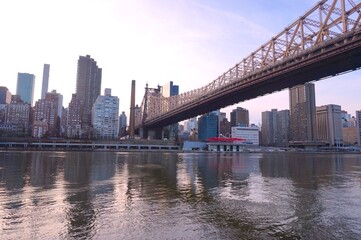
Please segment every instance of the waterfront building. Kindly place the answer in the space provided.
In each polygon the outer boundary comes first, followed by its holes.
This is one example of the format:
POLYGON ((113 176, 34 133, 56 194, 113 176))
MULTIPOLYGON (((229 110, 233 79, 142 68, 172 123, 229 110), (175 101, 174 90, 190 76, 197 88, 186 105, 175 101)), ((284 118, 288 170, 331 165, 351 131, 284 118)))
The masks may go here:
POLYGON ((122 111, 122 113, 119 117, 119 137, 122 137, 126 135, 127 121, 127 117, 124 111, 122 111))
POLYGON ((17 84, 16 95, 19 95, 21 98, 25 103, 29 103, 32 107, 34 95, 35 79, 35 75, 27 73, 18 73, 17 84))
POLYGON ((88 55, 84 56, 80 56, 78 60, 77 71, 76 93, 77 97, 83 104, 82 118, 81 120, 83 136, 81 137, 90 137, 91 114, 92 108, 95 101, 100 94, 101 87, 102 69, 97 66, 97 62, 92 58, 88 55))
POLYGON ((261 144, 265 146, 288 146, 289 136, 289 110, 285 110, 277 111, 277 109, 273 109, 269 111, 262 112, 262 116, 261 137, 261 144))
POLYGON ((276 146, 288 146, 289 141, 290 129, 290 115, 289 110, 282 110, 277 112, 277 121, 276 128, 277 126, 276 137, 276 146))
POLYGON ((41 92, 41 99, 44 99, 46 94, 48 91, 49 77, 50 65, 48 64, 44 64, 43 71, 42 89, 41 92))
POLYGON ((241 107, 237 107, 235 110, 234 108, 230 114, 230 118, 231 120, 230 122, 232 127, 238 126, 247 127, 249 126, 249 111, 246 109, 241 107))
POLYGON ((10 104, 6 105, 5 116, 5 123, 8 127, 6 128, 10 131, 10 135, 17 136, 28 136, 30 132, 30 123, 31 107, 29 103, 23 101, 19 95, 13 95, 10 104))
POLYGON ((357 128, 356 126, 353 126, 349 127, 343 127, 342 130, 343 138, 343 142, 345 146, 350 145, 356 145, 358 144, 357 133, 357 128))
MULTIPOLYGON (((164 97, 169 98, 169 101, 164 103, 167 110, 169 110, 170 106, 172 105, 173 99, 168 97, 170 97, 175 96, 179 94, 179 86, 173 84, 173 81, 170 81, 170 82, 164 85, 160 88, 160 91, 163 96, 164 97)), ((176 123, 167 126, 163 128, 163 138, 167 139, 174 140, 178 138, 178 123, 176 123)))
POLYGON ((98 96, 94 104, 92 111, 92 124, 94 132, 94 137, 102 139, 114 139, 118 137, 119 129, 119 98, 111 95, 111 89, 106 89, 104 95, 98 96))
POLYGON ((321 141, 326 143, 326 145, 333 146, 339 146, 343 145, 342 125, 341 114, 341 106, 332 104, 316 107, 316 119, 317 141, 321 141))
POLYGON ((254 126, 252 127, 243 127, 239 126, 237 127, 231 127, 231 130, 232 138, 236 138, 245 139, 245 143, 248 144, 250 144, 258 146, 259 144, 259 128, 254 126))
POLYGON ((47 92, 45 95, 45 100, 46 98, 49 102, 50 101, 54 102, 57 112, 58 116, 60 117, 62 115, 63 103, 63 96, 59 93, 56 92, 56 90, 52 90, 51 92, 47 92))
POLYGON ((316 140, 316 116, 315 93, 315 88, 313 83, 307 83, 304 85, 299 85, 291 88, 289 92, 290 98, 290 142, 312 142, 316 140))
POLYGON ((1 86, 0 87, 0 104, 9 104, 11 101, 11 94, 7 87, 1 86))
POLYGON ((199 140, 204 141, 205 141, 209 138, 216 137, 218 137, 219 133, 218 129, 219 127, 219 115, 217 111, 215 111, 210 113, 202 115, 202 116, 198 118, 198 136, 199 140))
POLYGON ((81 100, 77 98, 77 94, 72 94, 72 98, 68 106, 67 121, 66 133, 67 137, 72 138, 79 138, 82 136, 81 125, 81 120, 83 109, 83 105, 81 100))
POLYGON ((53 137, 58 136, 59 131, 58 128, 58 113, 56 103, 45 98, 46 99, 40 99, 36 102, 34 107, 33 118, 34 124, 32 130, 32 136, 38 138, 51 136, 53 137))
POLYGON ((341 111, 342 125, 343 142, 345 146, 350 145, 357 145, 357 122, 355 117, 350 114, 346 113, 348 112, 343 110, 341 111))
POLYGON ((356 111, 356 119, 357 135, 357 139, 358 145, 360 145, 361 147, 361 109, 360 111, 356 111))
POLYGON ((226 116, 226 113, 222 112, 224 113, 220 113, 220 118, 219 127, 220 135, 226 137, 230 137, 231 133, 230 131, 231 129, 231 125, 226 116))
POLYGON ((276 141, 277 121, 277 109, 273 109, 270 111, 266 111, 261 113, 262 117, 261 136, 261 144, 265 146, 274 146, 276 145, 276 141))
POLYGON ((32 137, 37 138, 41 138, 47 135, 49 131, 48 124, 46 120, 38 121, 39 120, 34 120, 32 127, 32 137))

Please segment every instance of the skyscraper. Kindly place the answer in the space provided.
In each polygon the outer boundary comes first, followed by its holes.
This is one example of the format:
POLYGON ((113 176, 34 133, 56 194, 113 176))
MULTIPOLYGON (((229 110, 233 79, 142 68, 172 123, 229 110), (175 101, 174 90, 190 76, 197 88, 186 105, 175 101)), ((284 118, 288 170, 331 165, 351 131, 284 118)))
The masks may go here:
POLYGON ((68 106, 67 123, 67 133, 66 135, 71 138, 79 138, 82 136, 81 127, 81 118, 83 110, 83 105, 81 101, 77 98, 76 94, 72 94, 72 98, 68 106))
POLYGON ((356 111, 356 119, 357 131, 357 135, 358 145, 360 145, 361 147, 361 109, 360 111, 356 111))
POLYGON ((198 120, 198 136, 199 140, 204 141, 206 141, 208 137, 209 138, 214 137, 218 137, 219 133, 218 129, 219 127, 219 111, 213 111, 213 112, 206 114, 202 115, 198 120))
POLYGON ((316 117, 315 94, 315 88, 313 83, 307 83, 303 85, 296 86, 290 89, 290 141, 295 142, 310 142, 315 141, 316 131, 316 117))
POLYGON ((220 135, 224 136, 225 137, 230 137, 231 133, 231 130, 230 123, 226 117, 226 113, 222 112, 220 113, 219 124, 219 129, 220 135))
POLYGON ((172 80, 171 82, 170 80, 170 82, 162 86, 161 91, 162 95, 165 97, 175 96, 179 94, 179 87, 178 85, 174 85, 172 80))
POLYGON ((0 104, 9 104, 11 101, 11 94, 8 89, 7 87, 2 87, 1 85, 0 90, 0 104))
POLYGON ((33 74, 25 73, 18 73, 17 84, 16 95, 19 95, 20 97, 23 101, 32 105, 33 101, 34 93, 35 80, 35 76, 33 74))
POLYGON ((97 66, 97 62, 88 55, 84 56, 80 56, 78 61, 77 70, 76 95, 79 100, 82 101, 83 105, 82 122, 81 120, 83 131, 87 132, 89 127, 91 124, 91 111, 94 103, 98 96, 100 95, 101 85, 102 69, 97 66))
POLYGON ((120 137, 125 136, 126 132, 127 124, 127 117, 124 111, 123 111, 121 115, 119 117, 119 135, 120 137))
POLYGON ((316 107, 316 118, 317 128, 316 126, 317 134, 317 140, 324 142, 330 146, 338 146, 343 145, 342 125, 341 114, 341 106, 332 104, 316 107))
POLYGON ((289 139, 289 110, 285 110, 277 111, 277 109, 273 109, 270 111, 262 112, 262 121, 261 134, 262 144, 266 146, 287 146, 289 139))
POLYGON ((248 110, 241 107, 237 107, 236 109, 232 110, 232 112, 230 114, 231 123, 231 127, 240 126, 244 127, 248 127, 249 125, 249 112, 248 110))
POLYGON ((33 119, 34 121, 32 133, 33 137, 42 137, 45 133, 49 136, 55 137, 60 135, 60 128, 62 112, 62 105, 63 99, 62 95, 53 90, 52 92, 46 94, 44 99, 40 99, 35 103, 33 115, 33 119))
POLYGON ((49 76, 50 66, 49 64, 44 64, 43 73, 42 88, 41 95, 41 99, 44 99, 46 94, 48 91, 49 76))
POLYGON ((276 136, 276 140, 277 146, 288 146, 289 140, 290 130, 290 123, 289 110, 282 110, 277 112, 277 122, 276 126, 277 126, 276 136))
POLYGON ((119 122, 118 124, 119 116, 118 117, 119 109, 119 98, 115 96, 111 96, 111 92, 110 89, 105 89, 104 96, 98 96, 94 104, 92 111, 92 124, 94 129, 95 137, 105 139, 114 139, 118 137, 119 129, 119 122))
POLYGON ((277 109, 271 109, 273 110, 269 111, 262 112, 262 119, 261 136, 262 144, 266 146, 275 146, 277 134, 276 135, 277 127, 277 109))

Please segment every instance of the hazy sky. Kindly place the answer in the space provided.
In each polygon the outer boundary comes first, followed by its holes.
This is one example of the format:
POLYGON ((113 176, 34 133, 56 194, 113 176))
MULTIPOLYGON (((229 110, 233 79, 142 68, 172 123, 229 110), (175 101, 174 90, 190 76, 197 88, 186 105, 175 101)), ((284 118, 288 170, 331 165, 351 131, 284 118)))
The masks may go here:
MULTIPOLYGON (((319 0, 238 0, 80 0, 12 0, 0 2, 0 86, 7 86, 12 94, 16 94, 16 81, 18 71, 36 74, 35 101, 40 98, 43 66, 44 62, 50 64, 50 72, 49 91, 55 89, 64 96, 64 106, 67 107, 73 92, 75 94, 77 61, 80 55, 91 55, 103 70, 102 85, 102 95, 105 88, 112 88, 112 95, 120 97, 120 112, 124 110, 129 117, 131 79, 136 79, 136 102, 140 104, 143 96, 146 82, 151 88, 171 81, 180 86, 180 93, 208 84, 269 40, 315 5, 319 0)), ((356 71, 316 83, 316 105, 339 104, 345 110, 354 115, 356 110, 361 110, 361 71, 356 71)), ((261 122, 261 112, 276 108, 280 110, 289 109, 288 89, 280 92, 230 106, 223 110, 228 112, 239 105, 250 110, 250 122, 255 123, 261 122)))

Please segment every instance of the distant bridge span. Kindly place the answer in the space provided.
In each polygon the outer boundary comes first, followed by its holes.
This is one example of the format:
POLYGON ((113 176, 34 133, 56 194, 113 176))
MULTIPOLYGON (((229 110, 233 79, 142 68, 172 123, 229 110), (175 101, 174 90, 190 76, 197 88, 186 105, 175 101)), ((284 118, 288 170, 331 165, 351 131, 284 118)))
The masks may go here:
POLYGON ((136 119, 136 128, 154 128, 161 127, 240 102, 307 82, 337 75, 344 72, 356 70, 361 67, 361 5, 360 1, 346 0, 323 0, 283 31, 208 85, 179 95, 166 98, 156 91, 146 90, 141 107, 141 112, 136 119))

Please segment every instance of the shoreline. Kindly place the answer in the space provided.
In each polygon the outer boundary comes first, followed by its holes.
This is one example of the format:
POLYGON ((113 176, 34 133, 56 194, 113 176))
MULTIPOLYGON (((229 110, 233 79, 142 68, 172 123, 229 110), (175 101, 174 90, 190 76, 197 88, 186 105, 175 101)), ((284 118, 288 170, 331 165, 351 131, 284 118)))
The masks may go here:
POLYGON ((152 153, 154 152, 169 153, 184 153, 199 154, 206 153, 217 154, 221 153, 226 154, 239 154, 256 153, 279 154, 292 154, 296 153, 301 154, 352 154, 361 155, 361 152, 355 151, 322 151, 318 150, 312 151, 299 150, 283 151, 272 151, 256 149, 251 149, 243 151, 220 151, 198 150, 193 150, 171 149, 148 149, 144 148, 140 149, 123 149, 125 148, 119 149, 105 149, 97 148, 99 149, 76 148, 42 148, 26 147, 28 148, 22 147, 14 147, 8 148, 0 147, 0 152, 123 152, 121 153, 128 152, 140 152, 144 153, 148 152, 152 153))

